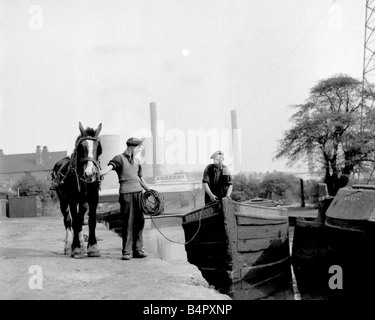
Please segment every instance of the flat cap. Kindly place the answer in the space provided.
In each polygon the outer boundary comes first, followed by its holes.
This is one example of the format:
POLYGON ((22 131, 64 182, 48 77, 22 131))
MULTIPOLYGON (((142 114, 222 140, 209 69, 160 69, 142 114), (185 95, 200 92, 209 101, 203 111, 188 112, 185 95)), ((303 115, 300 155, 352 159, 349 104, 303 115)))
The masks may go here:
POLYGON ((213 159, 217 156, 224 156, 224 153, 221 151, 217 151, 215 152, 211 155, 210 159, 213 159))
POLYGON ((144 139, 140 139, 133 137, 132 137, 128 139, 126 143, 129 146, 137 146, 143 143, 144 139))

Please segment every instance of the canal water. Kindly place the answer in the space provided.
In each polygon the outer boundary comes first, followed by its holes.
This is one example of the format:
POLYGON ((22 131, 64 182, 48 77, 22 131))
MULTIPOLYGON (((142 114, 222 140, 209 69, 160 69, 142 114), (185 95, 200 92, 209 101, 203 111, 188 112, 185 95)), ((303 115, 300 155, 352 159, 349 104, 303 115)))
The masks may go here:
POLYGON ((144 246, 147 252, 151 252, 161 258, 168 261, 179 260, 187 261, 187 257, 184 244, 185 241, 184 232, 181 224, 183 220, 179 217, 174 217, 170 218, 147 218, 145 222, 145 227, 143 235, 144 239, 144 246))
MULTIPOLYGON (((145 250, 154 254, 163 259, 169 261, 178 260, 187 261, 187 257, 185 249, 185 238, 183 229, 181 225, 182 221, 181 217, 164 218, 158 217, 157 218, 147 217, 145 224, 145 229, 143 234, 144 238, 144 244, 145 250)), ((292 285, 288 287, 285 291, 279 292, 273 295, 270 299, 277 300, 300 300, 300 298, 295 280, 293 276, 293 272, 291 269, 292 275, 292 285)), ((291 230, 290 245, 292 241, 293 230, 291 230)), ((191 239, 186 239, 187 241, 191 239)))

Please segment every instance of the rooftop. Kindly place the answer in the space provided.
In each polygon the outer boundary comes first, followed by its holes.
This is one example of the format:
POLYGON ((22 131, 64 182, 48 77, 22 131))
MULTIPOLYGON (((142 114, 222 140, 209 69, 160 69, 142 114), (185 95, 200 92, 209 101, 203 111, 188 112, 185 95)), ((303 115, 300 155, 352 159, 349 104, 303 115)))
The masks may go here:
POLYGON ((2 155, 0 157, 0 174, 9 173, 15 173, 28 171, 31 172, 38 171, 51 170, 56 162, 63 158, 67 156, 67 151, 63 151, 53 152, 46 151, 39 154, 35 153, 29 153, 2 155))

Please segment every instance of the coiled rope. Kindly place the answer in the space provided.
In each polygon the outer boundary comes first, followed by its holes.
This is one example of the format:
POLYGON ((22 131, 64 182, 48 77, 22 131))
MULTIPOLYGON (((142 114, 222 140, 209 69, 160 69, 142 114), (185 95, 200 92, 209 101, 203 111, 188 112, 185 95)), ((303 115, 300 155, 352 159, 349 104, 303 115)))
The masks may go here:
POLYGON ((199 224, 197 230, 190 240, 184 242, 180 242, 170 239, 163 234, 156 225, 153 219, 153 216, 158 216, 164 212, 164 197, 155 190, 150 189, 143 193, 141 201, 143 213, 150 216, 152 222, 154 226, 161 235, 167 240, 173 243, 185 245, 191 242, 195 238, 199 231, 201 227, 201 218, 204 208, 210 205, 215 201, 210 202, 204 207, 200 211, 199 220, 199 224))
POLYGON ((143 213, 149 216, 157 216, 163 213, 164 211, 164 197, 159 193, 155 190, 149 189, 143 193, 141 201, 142 209, 143 213))

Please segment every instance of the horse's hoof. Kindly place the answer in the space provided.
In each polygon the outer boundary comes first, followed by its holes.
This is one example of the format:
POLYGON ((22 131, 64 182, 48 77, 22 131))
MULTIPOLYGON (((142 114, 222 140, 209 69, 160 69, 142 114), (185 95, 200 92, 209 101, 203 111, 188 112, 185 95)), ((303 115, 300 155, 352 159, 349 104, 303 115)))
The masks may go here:
POLYGON ((91 246, 88 246, 87 252, 87 256, 90 257, 100 257, 101 255, 99 250, 97 244, 95 244, 91 246))
POLYGON ((81 249, 83 253, 86 253, 86 249, 87 251, 85 244, 84 246, 84 242, 80 242, 81 249))
POLYGON ((84 254, 82 252, 81 248, 76 248, 72 251, 71 256, 71 257, 76 259, 80 259, 84 258, 84 254))
POLYGON ((70 246, 65 246, 64 249, 64 255, 69 255, 67 256, 71 255, 72 251, 70 246))

